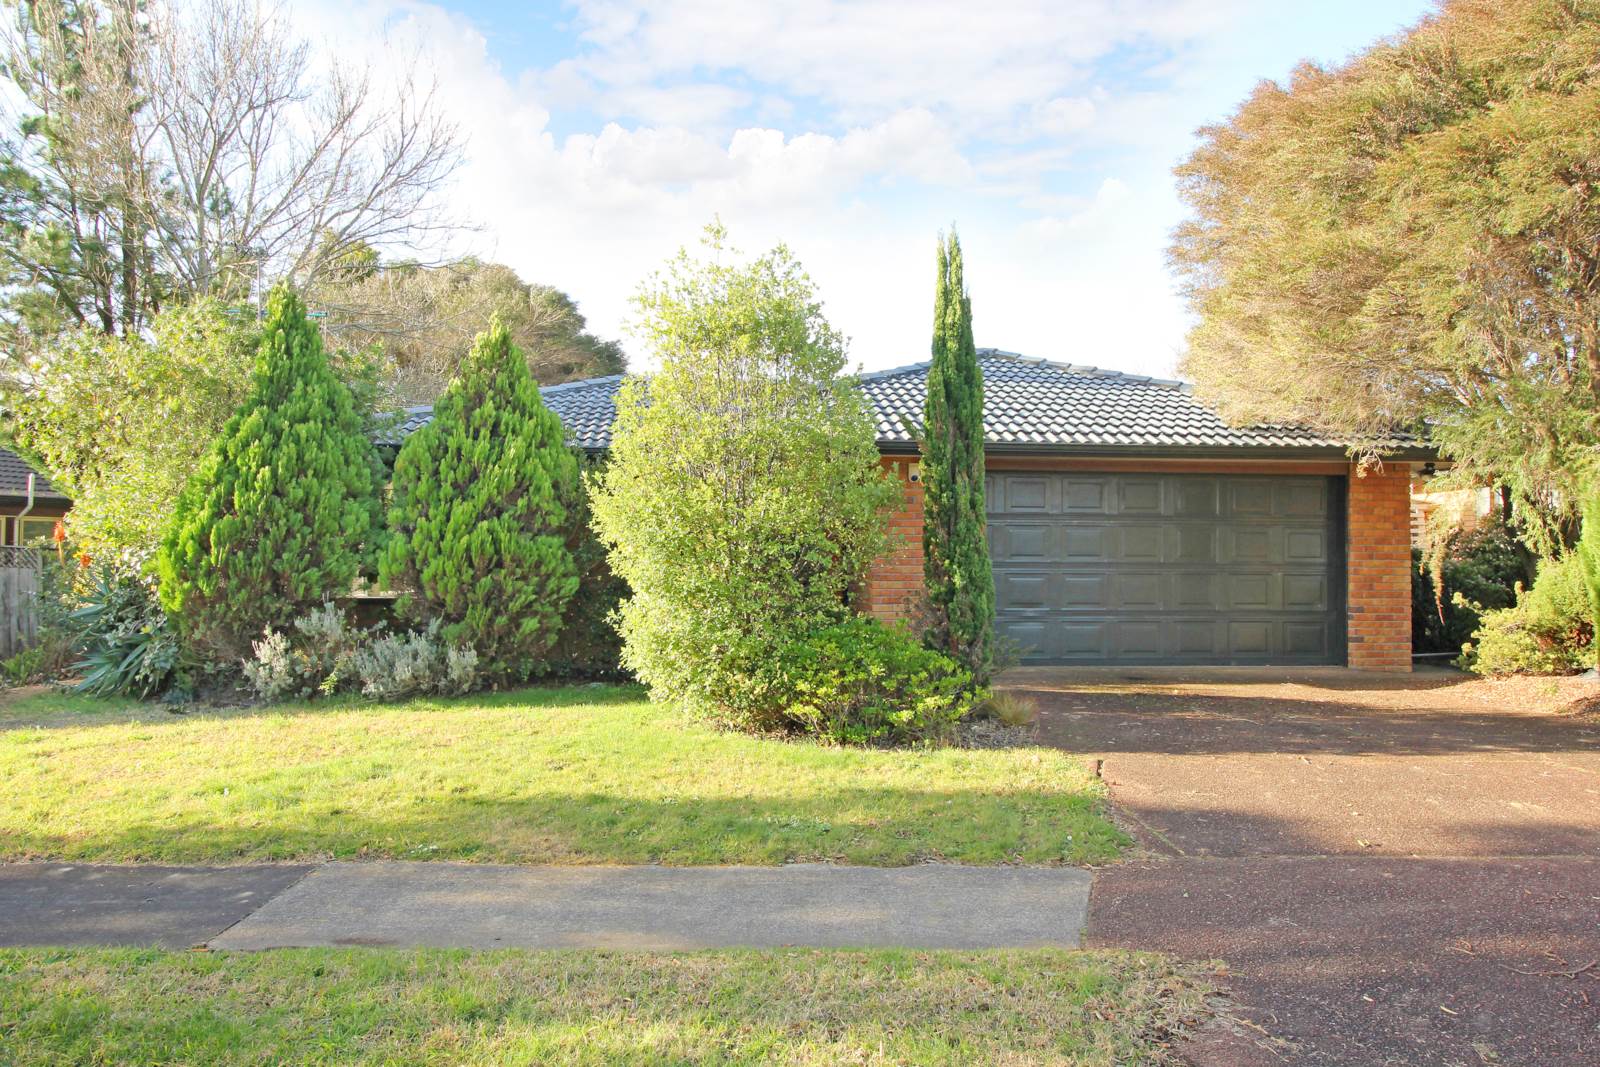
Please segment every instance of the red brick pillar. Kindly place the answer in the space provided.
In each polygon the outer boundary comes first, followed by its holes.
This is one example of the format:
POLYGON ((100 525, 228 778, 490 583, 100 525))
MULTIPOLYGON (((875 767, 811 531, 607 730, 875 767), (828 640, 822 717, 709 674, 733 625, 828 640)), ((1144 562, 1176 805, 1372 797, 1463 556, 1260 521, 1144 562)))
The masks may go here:
POLYGON ((905 491, 901 507, 889 519, 889 545, 870 569, 863 587, 862 609, 866 613, 886 622, 906 617, 908 608, 921 594, 923 587, 923 489, 920 481, 911 481, 911 468, 920 461, 909 457, 885 457, 882 462, 901 482, 905 491))
POLYGON ((1373 671, 1406 672, 1411 670, 1411 599, 1410 470, 1407 464, 1392 463, 1362 471, 1353 464, 1349 475, 1347 544, 1348 666, 1373 671))

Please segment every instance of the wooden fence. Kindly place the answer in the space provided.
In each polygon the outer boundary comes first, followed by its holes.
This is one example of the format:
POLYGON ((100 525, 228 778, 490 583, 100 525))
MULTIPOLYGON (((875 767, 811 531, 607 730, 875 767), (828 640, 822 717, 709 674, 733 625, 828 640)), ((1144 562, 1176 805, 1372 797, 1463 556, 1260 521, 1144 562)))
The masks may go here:
POLYGON ((34 642, 37 632, 36 599, 39 588, 41 562, 38 548, 0 546, 0 659, 5 659, 27 648, 34 642))

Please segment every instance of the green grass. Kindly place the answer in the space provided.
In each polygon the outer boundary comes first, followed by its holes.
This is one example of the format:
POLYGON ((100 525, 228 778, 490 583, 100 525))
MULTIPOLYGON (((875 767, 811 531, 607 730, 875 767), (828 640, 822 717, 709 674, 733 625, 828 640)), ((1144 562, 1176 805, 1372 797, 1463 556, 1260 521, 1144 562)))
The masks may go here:
POLYGON ((1103 952, 1026 951, 955 953, 809 951, 652 954, 340 950, 221 955, 129 950, 0 950, 0 1061, 20 1067, 65 1064, 634 1064, 1156 1064, 1170 1062, 1172 1036, 1206 1016, 1207 979, 1150 955, 1103 952))
POLYGON ((637 688, 586 686, 387 706, 349 703, 175 714, 151 705, 114 704, 49 694, 15 698, 0 707, 0 859, 206 863, 372 857, 526 863, 772 864, 811 859, 891 866, 933 859, 975 863, 1092 863, 1112 859, 1127 841, 1103 815, 1101 785, 1076 758, 1051 750, 851 750, 713 731, 644 700, 637 688))

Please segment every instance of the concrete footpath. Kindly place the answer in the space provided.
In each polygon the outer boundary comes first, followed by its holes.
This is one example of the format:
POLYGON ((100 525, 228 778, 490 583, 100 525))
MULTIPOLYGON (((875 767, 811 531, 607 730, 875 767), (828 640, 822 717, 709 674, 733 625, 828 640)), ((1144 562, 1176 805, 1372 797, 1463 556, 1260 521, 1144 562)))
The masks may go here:
POLYGON ((384 862, 214 868, 32 864, 0 865, 0 945, 121 945, 252 950, 306 946, 383 946, 569 948, 680 950, 727 947, 889 947, 963 949, 1046 946, 1077 947, 1086 921, 1091 874, 1079 869, 974 867, 948 865, 878 868, 795 865, 783 867, 513 867, 463 864, 384 862))

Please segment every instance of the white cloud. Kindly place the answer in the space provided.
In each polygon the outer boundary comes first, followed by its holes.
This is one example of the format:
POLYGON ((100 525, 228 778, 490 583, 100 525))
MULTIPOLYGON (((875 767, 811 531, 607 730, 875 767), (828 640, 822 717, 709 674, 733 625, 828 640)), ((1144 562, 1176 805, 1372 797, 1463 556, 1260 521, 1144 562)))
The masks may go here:
POLYGON ((377 41, 385 31, 423 52, 440 81, 440 103, 463 129, 468 155, 455 195, 484 228, 462 249, 505 261, 525 277, 570 291, 601 334, 619 336, 636 284, 719 214, 739 247, 752 252, 786 241, 819 284, 833 322, 854 338, 854 359, 876 368, 925 358, 931 312, 934 235, 953 220, 960 223, 980 342, 1048 357, 1157 374, 1171 373, 1186 325, 1163 260, 1167 231, 1181 213, 1167 172, 1189 129, 1227 103, 1196 111, 1198 90, 1229 68, 1216 59, 1178 64, 1176 76, 1151 75, 1154 66, 1231 26, 1251 0, 810 0, 780 4, 742 0, 577 0, 571 5, 580 41, 573 56, 540 70, 503 72, 471 21, 423 0, 290 0, 306 33, 332 42, 342 59, 384 58, 377 41), (1095 67, 1113 53, 1137 74, 1119 79, 1095 67))

